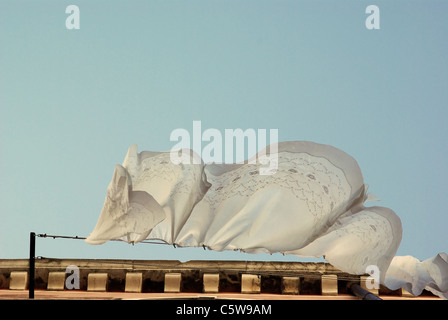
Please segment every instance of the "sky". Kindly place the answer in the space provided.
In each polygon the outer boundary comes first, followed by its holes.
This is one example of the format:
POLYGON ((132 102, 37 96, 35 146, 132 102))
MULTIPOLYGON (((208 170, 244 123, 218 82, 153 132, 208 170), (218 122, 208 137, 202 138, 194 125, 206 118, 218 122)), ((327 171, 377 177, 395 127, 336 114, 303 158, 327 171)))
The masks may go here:
MULTIPOLYGON (((252 0, 44 1, 0 0, 0 259, 28 258, 30 232, 86 237, 94 229, 116 164, 121 164, 131 144, 137 144, 140 150, 169 151, 175 143, 169 139, 172 131, 180 127, 192 132, 193 121, 201 121, 202 129, 278 129, 279 141, 306 140, 335 146, 356 158, 370 191, 382 200, 374 204, 395 210, 403 223, 403 236, 397 255, 412 255, 422 261, 448 249, 448 213, 446 208, 448 139, 448 1, 322 1, 252 0), (367 8, 372 3, 379 8, 380 29, 366 29, 367 8), (70 4, 79 7, 79 29, 66 29, 66 19, 71 15, 65 11, 70 4)), ((294 256, 205 251, 201 248, 176 248, 166 245, 111 243, 94 246, 79 240, 37 238, 36 256, 67 258, 205 260, 245 260, 308 261, 294 256)))

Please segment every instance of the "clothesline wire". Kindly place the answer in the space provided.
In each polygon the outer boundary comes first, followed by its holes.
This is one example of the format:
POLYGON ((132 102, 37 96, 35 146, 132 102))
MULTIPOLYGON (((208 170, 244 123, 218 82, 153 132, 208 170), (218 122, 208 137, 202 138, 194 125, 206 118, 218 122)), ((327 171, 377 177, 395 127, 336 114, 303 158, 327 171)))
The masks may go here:
MULTIPOLYGON (((46 234, 37 234, 36 236, 44 238, 63 239, 86 240, 86 237, 72 236, 55 235, 51 235, 44 233, 46 234)), ((169 244, 165 242, 161 242, 146 240, 144 240, 138 243, 154 244, 158 244, 169 245, 169 244)), ((120 239, 112 239, 108 241, 115 241, 124 242, 128 243, 124 240, 120 239)), ((132 242, 131 242, 132 244, 134 243, 132 242)))

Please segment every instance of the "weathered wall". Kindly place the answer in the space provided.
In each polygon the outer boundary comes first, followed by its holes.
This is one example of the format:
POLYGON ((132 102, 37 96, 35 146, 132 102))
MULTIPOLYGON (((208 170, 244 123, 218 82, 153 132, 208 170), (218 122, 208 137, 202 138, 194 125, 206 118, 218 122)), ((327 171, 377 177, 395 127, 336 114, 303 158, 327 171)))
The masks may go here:
MULTIPOLYGON (((262 277, 261 292, 272 293, 281 293, 281 280, 283 276, 301 276, 301 293, 306 294, 320 294, 320 276, 324 274, 335 274, 342 278, 357 278, 355 276, 344 273, 327 263, 279 262, 245 261, 192 261, 182 262, 174 260, 106 260, 84 259, 54 259, 42 258, 35 261, 35 286, 36 290, 47 288, 48 274, 53 271, 65 272, 66 268, 71 265, 77 266, 80 271, 80 290, 87 290, 87 278, 89 273, 109 273, 108 291, 125 291, 125 277, 127 272, 143 272, 143 292, 164 292, 164 278, 166 272, 182 272, 182 292, 202 292, 202 277, 204 273, 220 273, 220 292, 239 292, 241 288, 241 274, 246 273, 260 274, 262 277)), ((9 289, 9 276, 12 271, 29 271, 29 259, 9 259, 0 261, 0 289, 9 289)), ((346 290, 342 279, 340 287, 340 294, 346 290)))

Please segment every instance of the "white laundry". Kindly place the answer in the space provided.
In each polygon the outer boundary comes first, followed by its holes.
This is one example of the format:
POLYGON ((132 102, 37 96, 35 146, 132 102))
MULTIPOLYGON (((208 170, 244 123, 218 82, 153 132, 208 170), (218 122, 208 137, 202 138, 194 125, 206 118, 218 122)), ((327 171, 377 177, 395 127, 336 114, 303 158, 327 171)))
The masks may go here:
MULTIPOLYGON (((137 146, 131 146, 122 165, 117 165, 96 227, 86 240, 89 244, 99 244, 117 238, 133 243, 148 239, 156 239, 182 247, 196 247, 203 246, 216 251, 239 250, 249 253, 280 253, 311 257, 323 257, 330 263, 341 270, 353 274, 364 274, 368 265, 376 265, 380 272, 380 282, 391 288, 403 287, 417 296, 426 286, 439 296, 446 297, 448 289, 448 267, 446 255, 436 261, 424 262, 427 272, 415 271, 415 261, 402 262, 397 268, 398 257, 394 257, 401 241, 402 229, 400 218, 390 209, 382 207, 365 207, 364 202, 377 198, 368 194, 359 166, 351 156, 334 147, 305 141, 280 142, 277 146, 277 164, 275 174, 260 174, 261 164, 250 160, 243 164, 205 164, 201 161, 186 161, 174 165, 170 160, 170 152, 137 152, 137 146), (430 268, 435 265, 444 273, 441 277, 430 268), (409 272, 422 279, 417 286, 415 278, 409 276, 409 272)), ((199 157, 193 152, 182 152, 183 157, 199 157)))

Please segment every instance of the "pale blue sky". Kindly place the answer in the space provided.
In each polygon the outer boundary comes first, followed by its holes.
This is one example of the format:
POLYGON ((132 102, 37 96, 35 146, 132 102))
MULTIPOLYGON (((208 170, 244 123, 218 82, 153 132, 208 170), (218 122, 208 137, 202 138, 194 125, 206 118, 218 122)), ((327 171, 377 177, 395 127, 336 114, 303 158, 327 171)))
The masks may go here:
MULTIPOLYGON (((308 140, 332 145, 346 151, 358 161, 371 192, 382 200, 374 204, 389 207, 400 216, 404 229, 402 242, 397 254, 425 259, 448 249, 446 196, 448 142, 448 1, 292 1, 256 0, 120 1, 0 1, 0 258, 27 258, 29 232, 87 236, 96 224, 115 165, 122 162, 129 146, 135 142, 141 150, 167 151, 175 144, 168 139, 175 128, 191 130, 193 120, 201 120, 203 128, 279 129, 279 140, 308 140), (80 7, 80 30, 67 30, 65 7, 74 3, 80 7), (367 30, 365 7, 375 3, 380 9, 380 30, 367 30)), ((300 260, 292 256, 243 254, 140 244, 133 246, 115 242, 93 247, 81 241, 38 239, 36 254, 40 256, 86 258, 300 260)))

